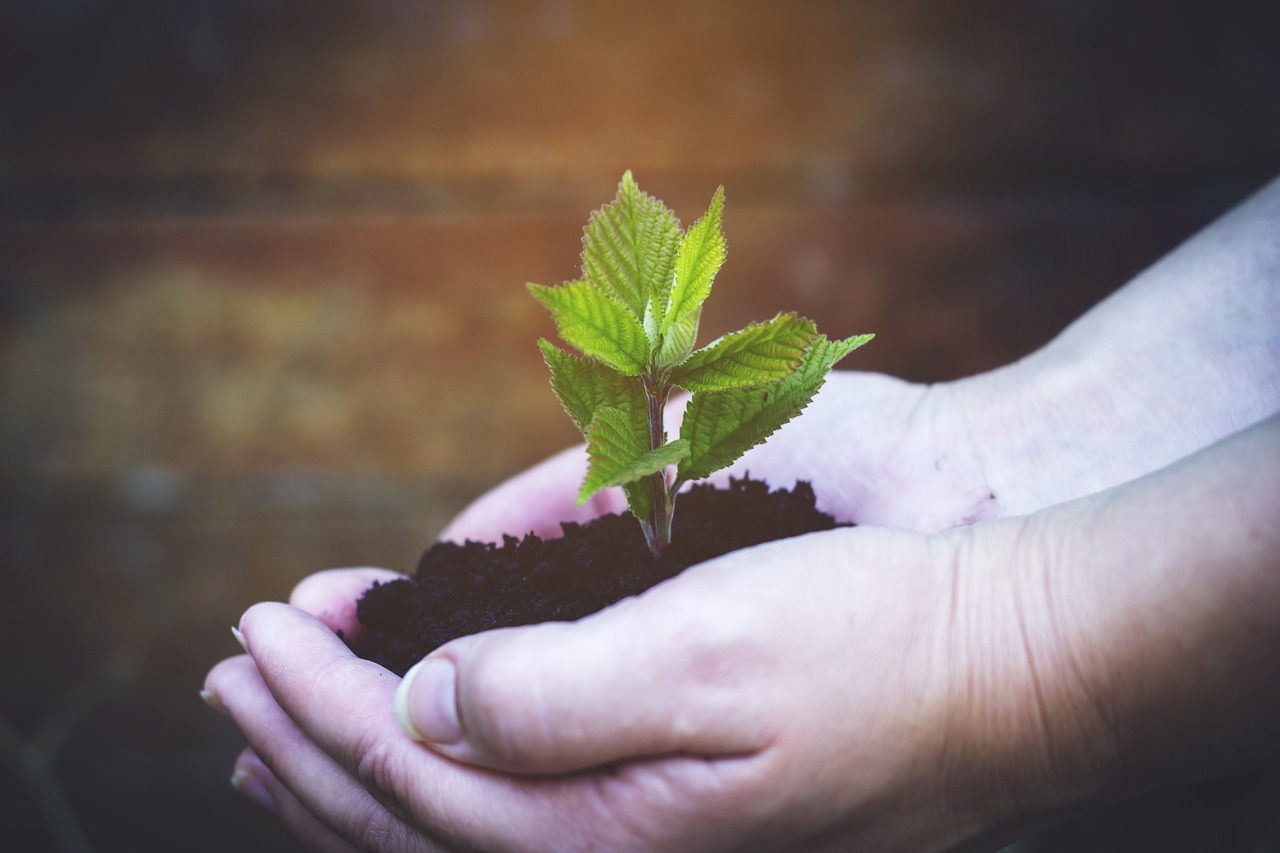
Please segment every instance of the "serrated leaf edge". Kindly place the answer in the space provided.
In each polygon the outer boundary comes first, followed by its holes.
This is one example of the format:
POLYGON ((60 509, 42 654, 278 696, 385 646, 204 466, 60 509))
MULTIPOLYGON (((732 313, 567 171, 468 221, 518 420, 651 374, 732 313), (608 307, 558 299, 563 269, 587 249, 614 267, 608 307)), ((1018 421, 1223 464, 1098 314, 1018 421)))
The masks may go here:
POLYGON ((637 376, 647 368, 651 355, 648 338, 643 329, 627 307, 591 281, 578 280, 551 287, 530 282, 527 287, 532 296, 551 313, 561 339, 587 356, 597 358, 627 376, 637 376), (579 334, 579 329, 586 329, 590 335, 579 334))
POLYGON ((672 369, 671 380, 673 384, 692 392, 713 393, 764 385, 784 379, 799 367, 806 353, 819 338, 814 322, 791 312, 784 312, 765 322, 751 324, 735 332, 725 335, 693 353, 684 362, 672 369), (803 343, 795 343, 781 338, 785 335, 795 335, 803 343), (762 352, 772 347, 776 348, 774 353, 762 352), (785 356, 779 351, 788 351, 785 356))
POLYGON ((624 485, 678 464, 689 454, 689 445, 684 439, 678 439, 649 450, 647 436, 639 435, 625 413, 613 408, 604 408, 598 412, 588 431, 588 471, 578 495, 579 506, 605 488, 624 485), (602 470, 607 464, 611 471, 602 470))
MULTIPOLYGON (((678 470, 678 478, 682 481, 700 480, 732 464, 750 449, 763 443, 775 432, 802 412, 825 383, 826 376, 835 363, 870 340, 875 335, 861 335, 833 342, 820 334, 807 351, 799 367, 790 375, 774 383, 727 392, 710 394, 695 394, 686 411, 680 437, 690 443, 690 453, 678 470), (731 416, 738 424, 714 440, 715 444, 700 453, 697 446, 697 434, 692 434, 703 420, 715 423, 723 418, 723 414, 701 417, 700 408, 705 406, 720 409, 745 401, 748 395, 766 395, 761 405, 769 405, 768 397, 773 396, 775 406, 784 394, 793 394, 792 400, 782 405, 759 426, 749 431, 745 429, 748 419, 741 416, 742 406, 735 406, 740 410, 731 416), (714 453, 716 445, 729 446, 714 453), (750 438, 741 437, 745 432, 750 438), (735 440, 725 441, 737 435, 735 440)), ((751 417, 759 417, 765 413, 763 408, 751 417)))

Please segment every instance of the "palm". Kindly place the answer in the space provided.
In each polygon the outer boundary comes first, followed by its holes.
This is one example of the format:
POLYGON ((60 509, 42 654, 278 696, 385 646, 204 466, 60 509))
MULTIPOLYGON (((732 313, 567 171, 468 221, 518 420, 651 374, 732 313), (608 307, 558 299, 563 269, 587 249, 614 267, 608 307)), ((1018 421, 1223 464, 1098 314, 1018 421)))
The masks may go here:
MULTIPOLYGON (((712 477, 713 482, 748 474, 777 486, 789 486, 798 479, 813 483, 821 507, 843 521, 935 531, 1002 514, 986 482, 978 448, 972 447, 963 428, 958 386, 920 386, 874 373, 836 372, 807 411, 729 469, 712 477)), ((503 533, 555 535, 562 521, 583 521, 606 512, 626 511, 620 491, 603 492, 580 508, 574 501, 586 465, 581 448, 560 454, 496 488, 465 509, 444 533, 447 539, 497 540, 503 533)))

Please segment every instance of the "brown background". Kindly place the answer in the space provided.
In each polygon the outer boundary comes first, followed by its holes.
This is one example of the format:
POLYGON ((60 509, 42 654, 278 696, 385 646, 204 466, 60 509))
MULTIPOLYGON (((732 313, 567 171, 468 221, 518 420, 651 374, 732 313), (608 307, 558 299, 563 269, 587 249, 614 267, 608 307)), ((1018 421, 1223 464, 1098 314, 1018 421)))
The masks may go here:
MULTIPOLYGON (((813 316, 829 334, 879 333, 847 366, 933 381, 984 370, 1025 354, 1106 293, 1276 173, 1280 150, 1280 13, 1276 4, 993 0, 836 3, 503 1, 62 0, 0 8, 0 642, 0 845, 20 850, 286 850, 284 834, 233 795, 226 781, 239 739, 195 698, 206 667, 235 649, 227 630, 251 601, 281 597, 306 572, 333 565, 380 564, 407 569, 448 516, 478 492, 575 438, 548 390, 533 338, 552 330, 522 284, 574 277, 582 225, 628 167, 689 224, 723 183, 730 254, 703 323, 707 337, 788 308, 813 316)), ((1273 775, 1155 797, 1023 845, 1026 850, 1238 850, 1280 848, 1280 786, 1273 775)))

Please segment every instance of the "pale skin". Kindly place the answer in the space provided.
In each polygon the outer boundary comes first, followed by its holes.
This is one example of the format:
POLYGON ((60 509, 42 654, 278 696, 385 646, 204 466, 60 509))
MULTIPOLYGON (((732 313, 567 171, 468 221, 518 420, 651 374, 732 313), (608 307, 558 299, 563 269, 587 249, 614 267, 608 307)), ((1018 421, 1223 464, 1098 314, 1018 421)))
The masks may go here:
MULTIPOLYGON (((824 508, 863 525, 761 546, 697 566, 674 580, 580 622, 495 631, 451 642, 403 680, 347 652, 333 630, 355 631, 353 601, 382 570, 325 571, 302 581, 286 604, 255 604, 239 622, 248 654, 219 663, 205 681, 211 703, 240 726, 250 744, 236 764, 241 789, 267 805, 303 840, 318 850, 987 850, 1038 827, 1147 789, 1280 761, 1280 264, 1280 181, 1274 183, 1127 285, 1029 358, 989 374, 926 388, 868 374, 836 374, 808 412, 737 466, 778 484, 812 478, 824 508)), ((460 515, 446 535, 479 538, 553 526, 568 517, 582 469, 581 451, 570 451, 504 484, 460 515)), ((577 512, 614 510, 616 495, 577 512)))

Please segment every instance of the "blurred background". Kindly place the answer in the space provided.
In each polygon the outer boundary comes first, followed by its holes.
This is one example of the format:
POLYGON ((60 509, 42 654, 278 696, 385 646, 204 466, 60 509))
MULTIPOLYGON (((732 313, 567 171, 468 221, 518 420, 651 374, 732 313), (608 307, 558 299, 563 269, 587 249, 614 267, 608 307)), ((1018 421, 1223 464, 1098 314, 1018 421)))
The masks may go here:
MULTIPOLYGON (((816 2, 468 0, 50 0, 0 5, 0 771, 0 846, 12 851, 293 850, 282 830, 235 795, 227 781, 240 738, 196 698, 207 667, 237 650, 227 628, 252 601, 282 598, 304 574, 329 566, 373 564, 408 570, 450 515, 485 488, 576 439, 549 391, 534 339, 552 327, 522 285, 574 278, 586 213, 609 199, 624 168, 690 224, 724 183, 729 257, 703 324, 707 338, 787 308, 812 316, 832 336, 875 330, 879 338, 847 366, 939 381, 994 367, 1035 349, 1076 315, 1277 173, 1280 155, 1280 4, 1030 0, 816 2)), ((1280 850, 1280 781, 1271 773, 1152 796, 1022 843, 1019 850, 1280 850)))

